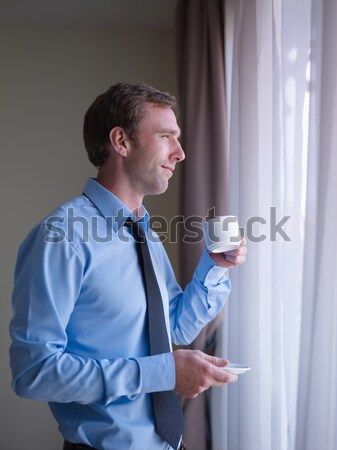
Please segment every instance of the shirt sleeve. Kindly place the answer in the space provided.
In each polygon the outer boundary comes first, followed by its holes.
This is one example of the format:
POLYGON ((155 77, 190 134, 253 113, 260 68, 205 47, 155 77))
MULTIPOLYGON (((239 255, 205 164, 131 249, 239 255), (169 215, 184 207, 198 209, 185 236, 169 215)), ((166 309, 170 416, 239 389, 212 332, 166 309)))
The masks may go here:
POLYGON ((177 345, 188 345, 195 339, 205 325, 215 318, 225 304, 229 296, 231 288, 231 284, 228 275, 228 269, 215 264, 205 248, 202 255, 191 282, 187 286, 183 292, 176 281, 171 265, 166 256, 166 276, 169 295, 169 307, 171 334, 172 342, 177 345))
POLYGON ((167 354, 138 358, 97 359, 80 356, 67 351, 67 326, 81 289, 85 263, 73 244, 64 239, 60 242, 54 243, 45 242, 44 226, 39 225, 29 235, 20 248, 17 261, 13 294, 13 318, 10 325, 10 333, 12 340, 10 351, 10 361, 13 379, 12 386, 17 394, 26 398, 64 403, 68 402, 108 404, 118 397, 125 396, 132 398, 145 393, 173 389, 175 385, 175 375, 173 355, 167 354))

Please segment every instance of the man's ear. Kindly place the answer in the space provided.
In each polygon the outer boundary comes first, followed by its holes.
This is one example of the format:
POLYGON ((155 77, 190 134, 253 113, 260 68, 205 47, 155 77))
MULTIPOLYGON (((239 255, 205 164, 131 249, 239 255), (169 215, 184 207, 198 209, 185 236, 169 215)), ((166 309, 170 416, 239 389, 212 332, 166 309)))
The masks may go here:
POLYGON ((129 138, 123 128, 119 127, 115 127, 110 131, 109 136, 110 142, 114 150, 119 154, 124 157, 127 156, 129 147, 129 138))

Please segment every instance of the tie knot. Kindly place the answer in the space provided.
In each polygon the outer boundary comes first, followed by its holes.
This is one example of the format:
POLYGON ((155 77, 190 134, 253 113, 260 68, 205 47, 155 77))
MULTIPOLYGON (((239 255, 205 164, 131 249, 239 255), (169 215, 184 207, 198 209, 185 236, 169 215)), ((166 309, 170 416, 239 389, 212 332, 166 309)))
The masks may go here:
POLYGON ((140 221, 135 221, 130 217, 128 217, 125 222, 125 226, 131 227, 132 233, 136 241, 137 242, 144 243, 146 239, 146 234, 142 225, 140 221))

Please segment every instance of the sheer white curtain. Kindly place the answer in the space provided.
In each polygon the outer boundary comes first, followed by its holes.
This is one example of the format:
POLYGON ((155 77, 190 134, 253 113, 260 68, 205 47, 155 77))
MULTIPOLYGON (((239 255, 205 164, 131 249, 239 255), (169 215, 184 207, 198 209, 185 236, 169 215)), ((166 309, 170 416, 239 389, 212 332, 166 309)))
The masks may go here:
POLYGON ((252 371, 240 377, 239 382, 224 389, 214 389, 212 405, 213 450, 291 450, 295 448, 296 404, 299 354, 303 264, 303 188, 306 173, 303 169, 305 141, 305 121, 308 59, 310 44, 310 0, 295 1, 289 0, 235 0, 226 2, 226 55, 230 105, 229 152, 230 212, 237 215, 248 239, 248 257, 245 265, 231 271, 233 289, 223 325, 219 331, 218 354, 229 357, 231 361, 251 365, 252 371), (275 229, 276 224, 283 221, 284 236, 275 229))
POLYGON ((308 186, 307 223, 305 245, 305 270, 303 296, 303 308, 298 410, 296 450, 337 450, 337 262, 337 241, 336 237, 337 223, 337 91, 337 0, 313 0, 313 27, 311 76, 312 82, 310 116, 310 133, 308 163, 308 186))

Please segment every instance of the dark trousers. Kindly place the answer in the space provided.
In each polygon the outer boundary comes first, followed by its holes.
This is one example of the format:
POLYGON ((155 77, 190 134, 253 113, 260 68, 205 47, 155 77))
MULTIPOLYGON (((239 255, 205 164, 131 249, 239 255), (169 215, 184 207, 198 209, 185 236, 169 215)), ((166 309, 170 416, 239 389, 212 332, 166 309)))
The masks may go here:
MULTIPOLYGON (((84 444, 74 444, 67 441, 64 442, 63 450, 84 450, 88 449, 95 450, 94 448, 84 444)), ((183 443, 180 448, 179 450, 186 450, 186 447, 184 443, 183 443)))
POLYGON ((83 450, 87 449, 96 450, 94 448, 84 444, 74 444, 67 441, 64 441, 63 450, 83 450))

